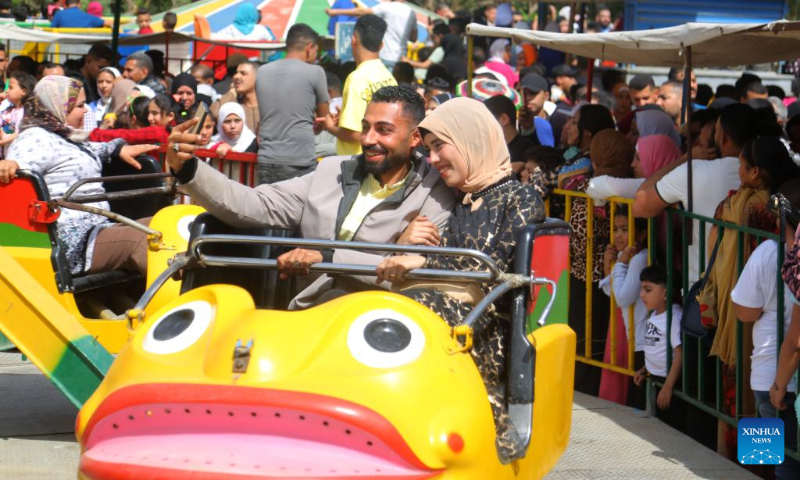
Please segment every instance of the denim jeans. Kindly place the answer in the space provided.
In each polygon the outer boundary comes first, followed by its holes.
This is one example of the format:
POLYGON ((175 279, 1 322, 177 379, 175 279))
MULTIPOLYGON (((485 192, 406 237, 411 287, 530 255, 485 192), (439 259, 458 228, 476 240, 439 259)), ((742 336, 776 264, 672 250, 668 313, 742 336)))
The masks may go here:
MULTIPOLYGON (((795 393, 787 392, 784 400, 787 406, 786 410, 782 411, 780 417, 784 422, 784 452, 794 452, 797 448, 797 432, 798 424, 794 405, 796 398, 795 393)), ((796 479, 800 478, 800 462, 790 458, 785 455, 785 461, 780 465, 776 465, 775 474, 777 480, 792 479, 796 479)), ((776 416, 776 410, 771 404, 768 391, 753 391, 757 410, 760 417, 765 418, 776 416)))

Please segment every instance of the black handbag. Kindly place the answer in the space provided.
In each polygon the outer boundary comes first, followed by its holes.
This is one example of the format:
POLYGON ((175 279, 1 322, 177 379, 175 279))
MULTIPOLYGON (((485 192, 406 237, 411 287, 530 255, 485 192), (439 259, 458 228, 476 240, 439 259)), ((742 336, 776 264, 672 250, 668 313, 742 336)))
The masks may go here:
POLYGON ((716 244, 704 273, 699 280, 694 283, 689 290, 684 300, 683 311, 681 321, 681 331, 695 338, 706 339, 713 330, 703 325, 702 320, 702 314, 699 301, 699 297, 708 280, 708 277, 714 264, 719 247, 722 242, 720 240, 716 244))

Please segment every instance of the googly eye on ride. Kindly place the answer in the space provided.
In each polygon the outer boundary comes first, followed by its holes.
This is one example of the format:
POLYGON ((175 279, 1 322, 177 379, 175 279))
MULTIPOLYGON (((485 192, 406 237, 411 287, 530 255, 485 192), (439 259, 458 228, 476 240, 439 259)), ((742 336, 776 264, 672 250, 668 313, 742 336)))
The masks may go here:
POLYGON ((354 358, 362 364, 375 368, 392 368, 407 364, 417 359, 424 349, 425 343, 425 336, 419 326, 411 319, 390 309, 382 309, 368 312, 356 318, 349 329, 347 341, 348 347, 354 358))
POLYGON ((207 329, 214 315, 214 307, 206 301, 194 301, 174 308, 159 318, 148 331, 142 345, 145 351, 155 354, 170 354, 179 352, 189 347, 199 340, 207 329))

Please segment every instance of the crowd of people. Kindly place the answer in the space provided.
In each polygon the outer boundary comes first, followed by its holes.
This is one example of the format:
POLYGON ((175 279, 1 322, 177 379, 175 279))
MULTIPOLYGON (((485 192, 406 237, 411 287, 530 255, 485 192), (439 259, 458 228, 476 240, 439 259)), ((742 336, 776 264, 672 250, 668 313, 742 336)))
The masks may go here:
MULTIPOLYGON (((401 0, 365 8, 340 0, 327 12, 332 21, 356 20, 351 45, 354 62, 320 64, 319 35, 309 26, 295 23, 286 34, 286 54, 262 66, 238 53, 228 57, 224 79, 202 62, 174 77, 164 74, 163 55, 151 50, 131 54, 120 65, 109 47, 94 45, 82 60, 59 65, 8 54, 0 44, 0 77, 8 82, 0 110, 0 180, 8 181, 19 167, 42 172, 54 196, 82 177, 97 176, 103 162, 124 161, 137 166, 136 156, 167 143, 167 160, 183 190, 217 217, 235 226, 265 226, 297 230, 303 238, 451 246, 484 250, 506 271, 512 263, 514 234, 521 226, 544 219, 546 199, 550 216, 570 222, 570 297, 583 300, 591 289, 592 330, 586 330, 584 301, 571 302, 568 321, 578 337, 579 355, 589 338, 594 359, 607 362, 616 350, 616 364, 637 371, 633 378, 578 362, 575 389, 643 409, 643 380, 649 376, 659 384, 657 403, 666 421, 688 432, 701 425, 674 395, 684 361, 694 370, 707 359, 682 352, 680 287, 667 299, 668 277, 682 279, 684 263, 690 285, 706 274, 700 297, 711 355, 722 362, 723 411, 728 414, 772 416, 785 407, 787 449, 796 447, 795 385, 778 365, 778 297, 782 294, 787 340, 800 322, 792 322, 794 292, 778 284, 777 242, 746 235, 740 251, 738 232, 677 220, 666 212, 671 205, 688 208, 705 217, 785 236, 787 250, 793 247, 797 219, 768 209, 772 195, 781 194, 786 204, 800 211, 800 107, 797 83, 789 93, 746 72, 734 84, 711 87, 675 68, 659 86, 651 76, 599 67, 593 85, 587 85, 587 63, 544 48, 505 39, 479 39, 474 49, 473 99, 465 98, 467 69, 464 27, 470 22, 531 29, 506 3, 454 14, 444 3, 436 9, 446 20, 432 23, 428 45, 410 58, 407 44, 416 40, 416 13, 401 0), (193 154, 200 148, 222 158, 232 151, 257 154, 256 189, 229 179, 193 154), (689 257, 683 260, 677 242, 673 264, 666 263, 667 229, 690 236, 689 257), (745 402, 735 404, 736 365, 746 365, 745 402), (744 323, 744 357, 737 356, 736 322, 744 323), (656 257, 650 260, 646 219, 652 219, 656 257), (626 332, 635 329, 633 365, 628 365, 626 332), (572 199, 569 210, 557 189, 589 195, 572 199), (681 101, 687 84, 692 107, 686 122, 681 101), (210 110, 203 126, 193 117, 202 102, 210 110), (611 216, 610 197, 631 199, 611 216), (691 151, 693 184, 689 193, 687 156, 691 151), (737 257, 745 266, 737 282, 737 257), (609 313, 611 296, 619 309, 609 313)), ((311 264, 326 261, 375 265, 379 288, 398 290, 434 310, 451 325, 457 325, 487 289, 420 285, 405 281, 406 273, 419 267, 476 269, 473 263, 440 256, 382 256, 367 252, 295 249, 278 258, 282 276, 306 275, 311 264)), ((58 219, 73 274, 114 268, 145 269, 146 240, 139 231, 72 213, 58 219)), ((505 462, 518 458, 521 443, 502 402, 506 324, 494 307, 482 316, 473 355, 485 381, 496 419, 498 452, 505 462)), ((349 292, 377 287, 374 279, 322 275, 296 296, 290 308, 304 308, 349 292)), ((249 5, 241 7, 226 35, 275 39, 249 5)), ((577 26, 553 11, 547 30, 611 31, 614 27, 609 10, 599 7, 594 22, 577 26)), ((778 478, 798 478, 799 464, 788 459, 778 470, 778 478)), ((721 426, 720 443, 735 455, 735 432, 721 426)), ((66 9, 55 14, 54 22, 81 16, 68 11, 78 0, 66 0, 66 9)), ((149 12, 136 16, 142 33, 149 29, 149 12)))

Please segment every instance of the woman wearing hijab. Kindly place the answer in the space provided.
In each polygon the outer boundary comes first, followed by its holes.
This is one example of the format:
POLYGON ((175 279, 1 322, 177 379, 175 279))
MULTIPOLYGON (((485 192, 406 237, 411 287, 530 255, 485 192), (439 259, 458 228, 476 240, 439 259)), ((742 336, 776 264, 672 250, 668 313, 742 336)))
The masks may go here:
POLYGON ((238 152, 248 152, 255 153, 257 150, 257 143, 255 134, 245 125, 245 113, 243 107, 237 103, 231 102, 223 105, 220 109, 217 124, 217 134, 212 137, 212 145, 211 150, 217 151, 219 157, 224 157, 229 151, 238 152))
POLYGON ((233 23, 227 27, 212 35, 212 39, 219 40, 235 40, 258 41, 274 41, 275 37, 268 27, 258 24, 260 16, 254 5, 249 3, 241 3, 238 9, 233 23))
POLYGON ((632 144, 636 144, 639 138, 644 138, 653 135, 667 135, 679 148, 681 144, 680 137, 673 120, 662 110, 657 108, 648 109, 637 111, 628 134, 628 138, 632 144))
POLYGON ((586 193, 596 200, 603 200, 612 197, 634 198, 636 192, 643 182, 657 171, 678 160, 681 156, 681 152, 670 137, 663 135, 651 135, 638 140, 632 166, 635 178, 617 178, 604 175, 600 176, 595 175, 590 181, 586 193))
POLYGON ((444 52, 444 56, 440 64, 446 67, 453 81, 457 83, 467 77, 467 63, 465 57, 466 53, 463 45, 463 41, 458 35, 448 34, 442 37, 440 44, 444 52))
POLYGON ((197 99, 197 90, 198 84, 193 75, 183 72, 175 77, 172 84, 171 91, 172 98, 179 107, 179 110, 175 117, 176 124, 182 123, 192 118, 196 107, 197 99))
MULTIPOLYGON (((502 271, 510 271, 516 235, 521 227, 545 220, 543 202, 530 186, 523 185, 516 180, 511 169, 510 159, 501 128, 487 108, 475 99, 455 98, 441 105, 423 120, 419 126, 425 145, 430 151, 430 161, 439 171, 445 183, 461 192, 461 201, 455 208, 441 242, 442 246, 480 250, 489 255, 502 271)), ((470 259, 432 255, 426 257, 410 255, 390 257, 377 267, 378 279, 393 282, 403 293, 436 312, 452 327, 460 324, 473 307, 489 290, 485 287, 473 284, 467 286, 442 284, 432 288, 419 288, 409 284, 405 290, 401 283, 409 270, 422 267, 463 271, 480 270, 470 259)), ((476 340, 471 353, 485 383, 494 415, 497 434, 496 445, 501 462, 507 463, 525 453, 519 438, 505 411, 503 377, 506 361, 505 340, 508 324, 491 306, 475 324, 476 340)))
POLYGON ((497 39, 491 44, 489 52, 489 59, 485 62, 484 66, 490 70, 504 77, 510 87, 515 87, 519 80, 517 74, 509 64, 511 59, 510 48, 510 42, 506 39, 497 39))
MULTIPOLYGON (((0 181, 6 183, 15 177, 17 169, 27 169, 42 174, 52 197, 62 196, 73 184, 82 179, 102 176, 102 163, 122 160, 138 169, 140 166, 134 157, 158 148, 152 145, 126 146, 122 139, 99 143, 85 141, 88 133, 81 130, 85 107, 85 95, 80 81, 62 76, 47 76, 37 84, 33 95, 25 104, 26 113, 19 136, 11 146, 7 160, 0 161, 0 181)), ((142 232, 127 226, 115 226, 105 217, 77 210, 63 209, 58 220, 59 235, 66 248, 66 255, 72 274, 119 269, 126 269, 146 273, 147 236, 142 232)), ((77 189, 79 195, 104 194, 102 183, 89 183, 77 189)), ((106 210, 110 208, 106 201, 88 205, 106 210)))
POLYGON ((121 76, 119 70, 113 67, 104 67, 98 74, 96 81, 99 98, 95 101, 88 105, 92 110, 96 119, 101 122, 110 105, 112 92, 115 81, 121 76))
POLYGON ((107 128, 121 128, 121 126, 130 126, 128 123, 129 118, 128 109, 131 100, 140 94, 136 89, 137 85, 131 80, 123 78, 117 78, 114 83, 111 94, 111 99, 104 116, 102 124, 107 128))
MULTIPOLYGON (((589 281, 592 289, 592 332, 586 332, 584 303, 577 303, 569 310, 569 325, 576 332, 578 340, 578 354, 583 356, 586 337, 592 340, 592 359, 602 362, 608 322, 609 302, 597 284, 603 277, 603 258, 610 235, 609 207, 595 205, 593 209, 593 233, 592 270, 588 271, 587 257, 588 237, 588 199, 578 197, 572 199, 572 208, 568 220, 573 230, 570 240, 570 294, 572 298, 585 298, 589 281)), ((572 176, 563 188, 585 194, 593 174, 597 176, 606 175, 619 178, 629 178, 633 175, 631 165, 634 154, 634 148, 623 135, 612 128, 606 128, 591 134, 589 153, 592 170, 572 176)), ((597 396, 599 389, 601 371, 597 368, 578 362, 576 366, 575 387, 580 392, 597 396)), ((605 108, 605 114, 611 119, 611 113, 605 108)), ((582 107, 581 112, 590 105, 582 107)))

